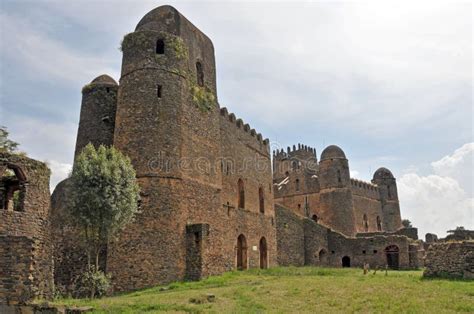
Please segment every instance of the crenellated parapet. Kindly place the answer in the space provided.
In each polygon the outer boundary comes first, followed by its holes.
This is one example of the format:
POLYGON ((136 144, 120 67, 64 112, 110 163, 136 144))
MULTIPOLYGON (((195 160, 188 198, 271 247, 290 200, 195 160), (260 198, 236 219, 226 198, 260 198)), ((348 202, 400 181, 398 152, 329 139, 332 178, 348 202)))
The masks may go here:
POLYGON ((273 155, 274 159, 281 160, 294 158, 303 159, 313 158, 317 159, 317 154, 316 149, 306 145, 302 144, 299 143, 298 145, 288 146, 286 150, 282 149, 277 150, 279 149, 273 151, 273 155))
POLYGON ((269 148, 269 139, 267 138, 263 139, 262 133, 256 133, 258 132, 249 125, 249 124, 244 122, 241 118, 237 118, 234 113, 229 113, 226 107, 222 107, 220 110, 221 121, 223 122, 222 126, 225 127, 231 128, 239 130, 246 136, 248 140, 253 141, 261 150, 261 152, 268 156, 270 151, 269 148))
POLYGON ((377 185, 360 180, 353 178, 350 179, 351 189, 353 194, 370 198, 375 199, 379 199, 379 189, 377 185))

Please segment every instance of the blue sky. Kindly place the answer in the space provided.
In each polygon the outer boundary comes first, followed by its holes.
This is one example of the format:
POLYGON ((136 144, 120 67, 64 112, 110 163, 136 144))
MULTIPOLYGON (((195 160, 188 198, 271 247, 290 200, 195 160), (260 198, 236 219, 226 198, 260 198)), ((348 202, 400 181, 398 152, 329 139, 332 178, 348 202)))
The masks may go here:
POLYGON ((419 227, 421 236, 430 231, 444 235, 445 231, 458 225, 474 228, 473 155, 472 32, 472 4, 468 2, 273 2, 222 2, 96 1, 18 1, 2 0, 0 10, 0 124, 8 126, 12 138, 21 143, 21 148, 34 158, 48 161, 53 171, 52 186, 66 176, 72 162, 80 105, 82 86, 104 72, 119 80, 121 61, 120 42, 124 35, 132 31, 142 16, 155 7, 164 4, 171 4, 211 38, 216 50, 219 102, 271 140, 275 147, 285 147, 299 142, 317 148, 318 154, 329 144, 338 144, 348 156, 353 176, 368 181, 379 166, 390 168, 397 178, 403 215, 419 227))

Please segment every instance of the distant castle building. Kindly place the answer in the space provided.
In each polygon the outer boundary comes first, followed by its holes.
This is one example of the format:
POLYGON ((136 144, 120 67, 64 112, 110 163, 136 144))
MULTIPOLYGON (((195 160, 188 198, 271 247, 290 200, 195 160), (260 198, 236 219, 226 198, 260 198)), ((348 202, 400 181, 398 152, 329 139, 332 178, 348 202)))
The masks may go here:
MULTIPOLYGON (((100 265, 112 275, 114 291, 126 291, 179 280, 193 280, 235 269, 262 268, 283 265, 360 266, 366 263, 378 267, 413 268, 421 265, 422 245, 417 241, 416 228, 402 228, 396 181, 391 172, 384 168, 377 169, 371 184, 350 178, 348 161, 343 151, 337 146, 329 146, 322 153, 318 163, 315 149, 300 144, 286 151, 270 152, 269 140, 224 108, 220 108, 217 100, 214 49, 211 40, 171 6, 161 6, 145 15, 132 33, 125 36, 122 45, 123 56, 120 83, 103 74, 84 87, 75 153, 76 157, 87 143, 113 145, 132 159, 141 189, 141 212, 119 237, 102 250, 100 265)), ((54 253, 54 279, 57 286, 68 287, 84 268, 86 259, 77 247, 78 236, 76 231, 65 223, 64 212, 69 183, 67 178, 57 186, 52 196, 51 216, 54 253)))

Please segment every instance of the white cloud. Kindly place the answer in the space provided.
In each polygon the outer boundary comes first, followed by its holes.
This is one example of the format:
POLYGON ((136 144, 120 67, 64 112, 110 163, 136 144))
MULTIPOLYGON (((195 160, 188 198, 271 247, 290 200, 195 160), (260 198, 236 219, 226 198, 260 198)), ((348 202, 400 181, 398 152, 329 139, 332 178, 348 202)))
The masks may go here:
POLYGON ((474 197, 474 188, 472 171, 474 167, 474 143, 467 143, 460 148, 455 150, 453 154, 446 156, 439 160, 431 163, 431 165, 437 175, 451 177, 458 181, 460 184, 471 197, 474 197))
POLYGON ((350 177, 353 178, 358 178, 360 174, 359 171, 355 170, 350 170, 350 177))
POLYGON ((2 62, 6 62, 5 57, 6 57, 29 70, 24 72, 33 79, 37 79, 50 80, 63 85, 69 85, 74 82, 81 86, 90 81, 99 74, 106 73, 114 77, 118 78, 118 70, 110 66, 110 61, 104 56, 89 56, 80 51, 75 50, 70 47, 64 42, 55 40, 35 27, 30 20, 2 13, 0 15, 2 31, 1 29, 2 40, 7 44, 1 45, 2 62))
POLYGON ((59 182, 68 177, 69 174, 72 168, 72 165, 67 163, 61 163, 57 161, 53 160, 49 161, 47 161, 47 163, 52 172, 52 174, 50 180, 50 188, 51 194, 54 190, 54 189, 59 182))
POLYGON ((474 229, 474 199, 471 194, 466 192, 466 188, 472 185, 473 176, 472 151, 474 146, 473 143, 468 143, 458 149, 452 154, 432 163, 431 164, 435 173, 426 176, 422 176, 416 173, 405 173, 398 181, 399 196, 402 208, 402 216, 411 220, 415 226, 419 228, 419 236, 423 238, 425 233, 430 232, 436 233, 440 236, 446 236, 446 231, 459 226, 463 226, 469 229, 474 229), (470 158, 471 162, 464 162, 470 158))

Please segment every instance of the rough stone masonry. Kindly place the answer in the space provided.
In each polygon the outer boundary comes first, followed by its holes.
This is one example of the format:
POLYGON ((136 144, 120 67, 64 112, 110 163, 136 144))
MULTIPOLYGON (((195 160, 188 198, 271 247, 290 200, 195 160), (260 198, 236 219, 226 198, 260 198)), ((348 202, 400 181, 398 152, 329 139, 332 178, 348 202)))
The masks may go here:
MULTIPOLYGON (((264 268, 280 265, 309 265, 347 267, 370 265, 397 269, 416 268, 422 265, 424 250, 415 228, 403 228, 395 178, 387 168, 378 168, 371 183, 350 178, 349 161, 341 148, 332 145, 324 149, 318 162, 316 149, 301 144, 271 153, 269 141, 244 121, 220 106, 217 95, 214 49, 211 40, 171 6, 161 6, 147 13, 139 22, 134 31, 124 37, 121 48, 123 53, 121 76, 118 83, 108 75, 100 75, 83 88, 75 155, 88 143, 95 145, 113 145, 130 158, 137 172, 137 180, 141 188, 141 212, 119 237, 103 248, 100 264, 102 269, 112 275, 113 291, 128 291, 180 280, 195 280, 234 269, 264 268)), ((85 256, 78 247, 79 233, 68 222, 65 210, 70 188, 68 178, 58 184, 50 200, 48 187, 49 171, 44 164, 21 156, 2 154, 0 158, 1 181, 0 262, 0 303, 22 304, 35 297, 50 298, 54 282, 57 288, 68 290, 86 265, 85 256)))

